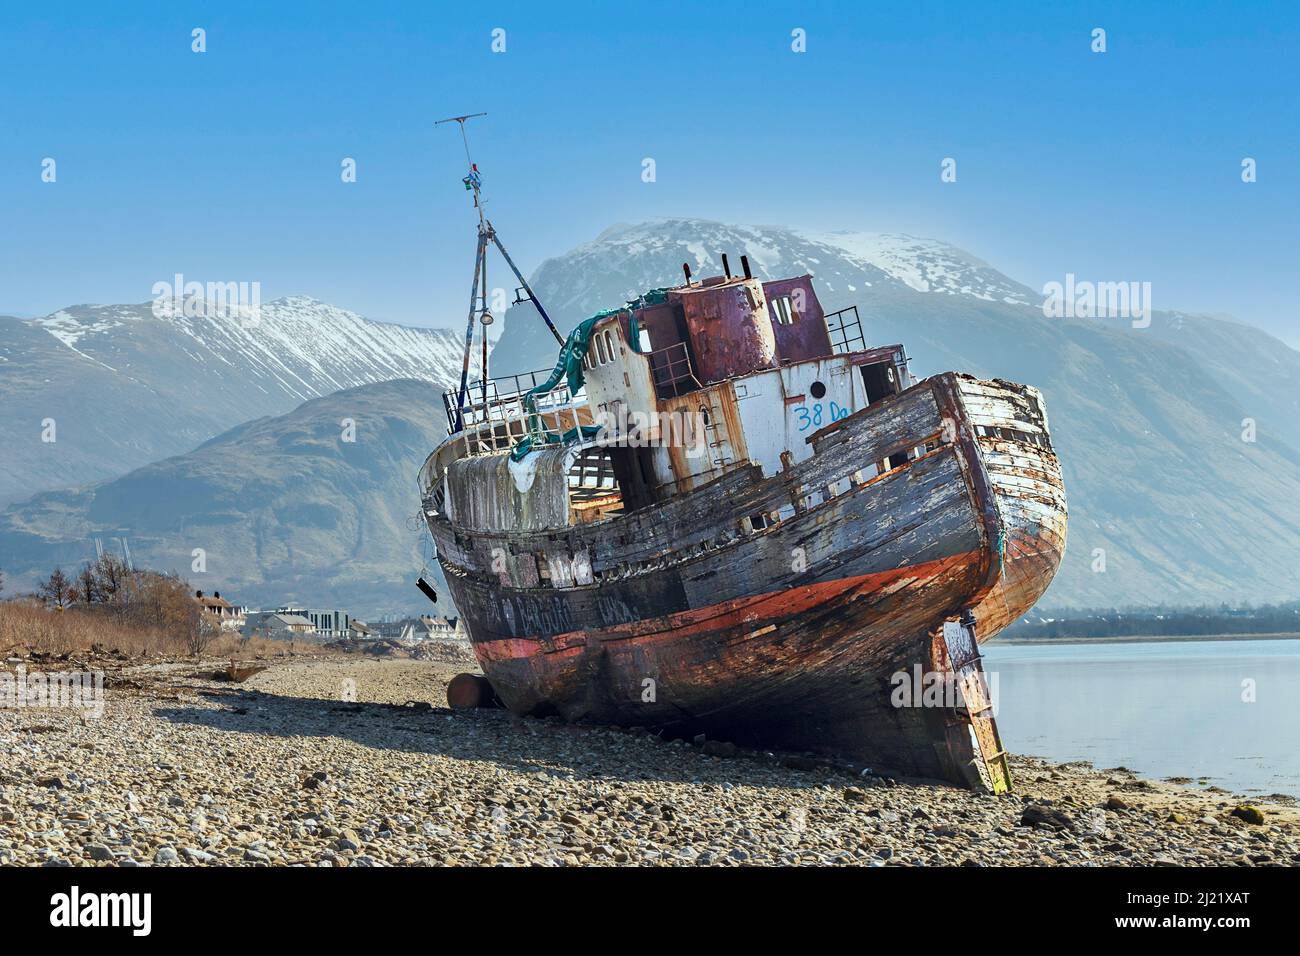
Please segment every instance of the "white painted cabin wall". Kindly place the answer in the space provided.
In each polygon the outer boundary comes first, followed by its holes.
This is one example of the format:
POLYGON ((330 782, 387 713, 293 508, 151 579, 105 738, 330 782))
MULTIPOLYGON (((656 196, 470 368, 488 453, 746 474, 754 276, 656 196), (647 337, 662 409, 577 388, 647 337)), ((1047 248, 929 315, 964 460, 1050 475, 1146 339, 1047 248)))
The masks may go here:
POLYGON ((618 402, 622 403, 630 414, 637 413, 649 416, 651 439, 657 439, 657 403, 648 357, 630 348, 623 338, 621 327, 616 317, 612 316, 596 326, 593 336, 603 336, 607 331, 617 351, 616 355, 604 364, 598 363, 594 337, 590 350, 593 367, 584 369, 586 394, 596 420, 600 424, 602 415, 610 415, 611 435, 617 435, 618 402))
POLYGON ((796 463, 811 457, 813 447, 805 440, 821 428, 832 423, 832 403, 836 421, 867 405, 865 386, 857 369, 844 356, 834 356, 755 373, 735 380, 738 409, 750 458, 761 466, 766 476, 781 470, 781 453, 789 449, 796 463), (813 398, 810 389, 814 381, 821 381, 826 387, 826 394, 820 399, 813 398), (785 399, 801 395, 803 400, 787 404, 785 399))

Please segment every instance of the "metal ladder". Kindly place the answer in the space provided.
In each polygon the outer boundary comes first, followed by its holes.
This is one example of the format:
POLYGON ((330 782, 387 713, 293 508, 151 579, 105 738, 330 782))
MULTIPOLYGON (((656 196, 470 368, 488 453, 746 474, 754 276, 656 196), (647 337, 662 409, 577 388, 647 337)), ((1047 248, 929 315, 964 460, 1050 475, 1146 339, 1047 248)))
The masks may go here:
POLYGON ((960 622, 944 622, 943 637, 954 679, 961 691, 972 743, 977 756, 975 763, 981 780, 989 791, 995 794, 1007 793, 1011 790, 1012 780, 1006 753, 998 732, 975 632, 975 617, 967 609, 960 622))
MULTIPOLYGON (((704 426, 707 447, 717 452, 731 442, 731 435, 721 426, 722 417, 718 408, 712 404, 710 399, 707 411, 708 415, 708 423, 704 426)), ((725 454, 715 457, 710 452, 710 460, 713 468, 723 468, 732 462, 731 457, 725 454)))

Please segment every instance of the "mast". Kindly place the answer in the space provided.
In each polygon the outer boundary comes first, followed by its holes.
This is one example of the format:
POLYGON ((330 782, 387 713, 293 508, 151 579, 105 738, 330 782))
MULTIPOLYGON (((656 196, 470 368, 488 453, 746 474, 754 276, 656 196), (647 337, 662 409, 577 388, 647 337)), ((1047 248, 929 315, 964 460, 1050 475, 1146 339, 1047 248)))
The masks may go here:
POLYGON ((486 216, 483 205, 481 175, 471 157, 465 125, 467 120, 488 115, 484 112, 452 117, 436 121, 435 126, 455 121, 460 129, 469 171, 462 181, 467 191, 472 191, 475 209, 478 217, 476 253, 465 340, 461 379, 457 398, 456 431, 463 430, 463 419, 476 320, 483 326, 481 348, 481 396, 485 410, 488 397, 488 348, 487 327, 495 321, 488 307, 487 265, 486 260, 488 244, 494 245, 499 251, 522 288, 559 344, 563 345, 564 340, 535 294, 507 252, 490 220, 486 216))

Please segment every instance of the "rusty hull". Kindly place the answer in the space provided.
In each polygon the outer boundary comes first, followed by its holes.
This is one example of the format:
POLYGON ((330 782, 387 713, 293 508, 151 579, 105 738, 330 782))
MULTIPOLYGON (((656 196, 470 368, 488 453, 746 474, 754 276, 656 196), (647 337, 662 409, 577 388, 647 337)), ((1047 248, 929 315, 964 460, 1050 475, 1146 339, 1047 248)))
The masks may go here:
MULTIPOLYGON (((969 784, 973 752, 964 717, 953 709, 892 706, 895 674, 951 667, 938 637, 944 625, 973 610, 978 640, 986 640, 1035 603, 1050 582, 1065 548, 1065 497, 1040 395, 1030 387, 949 373, 926 380, 811 435, 813 456, 766 477, 757 465, 743 463, 720 478, 649 507, 586 524, 527 531, 472 517, 502 510, 480 506, 428 517, 443 569, 482 668, 503 702, 513 711, 710 735, 758 746, 830 753, 882 770, 969 784)), ((467 494, 508 496, 508 471, 481 465, 467 494)))

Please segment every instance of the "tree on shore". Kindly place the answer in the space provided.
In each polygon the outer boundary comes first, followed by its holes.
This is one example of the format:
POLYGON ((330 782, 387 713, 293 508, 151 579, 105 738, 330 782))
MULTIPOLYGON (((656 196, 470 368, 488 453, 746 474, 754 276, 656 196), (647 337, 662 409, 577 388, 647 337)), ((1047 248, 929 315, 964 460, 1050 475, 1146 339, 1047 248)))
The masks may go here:
POLYGON ((87 605, 95 602, 99 597, 98 584, 92 566, 88 564, 82 568, 77 577, 75 588, 78 601, 87 605))
POLYGON ((99 556, 95 563, 88 567, 93 580, 94 601, 109 604, 114 604, 133 576, 133 572, 123 560, 110 553, 106 553, 99 556))
POLYGON ((82 618, 89 624, 97 618, 131 630, 165 633, 167 641, 198 657, 221 632, 220 621, 197 601, 189 584, 177 574, 134 568, 110 554, 104 554, 93 563, 84 565, 72 579, 57 566, 47 579, 39 584, 34 596, 50 611, 68 611, 68 618, 82 618))
POLYGON ((38 596, 46 606, 61 610, 66 608, 76 600, 76 592, 71 583, 61 568, 55 567, 49 578, 39 584, 36 592, 38 596))

